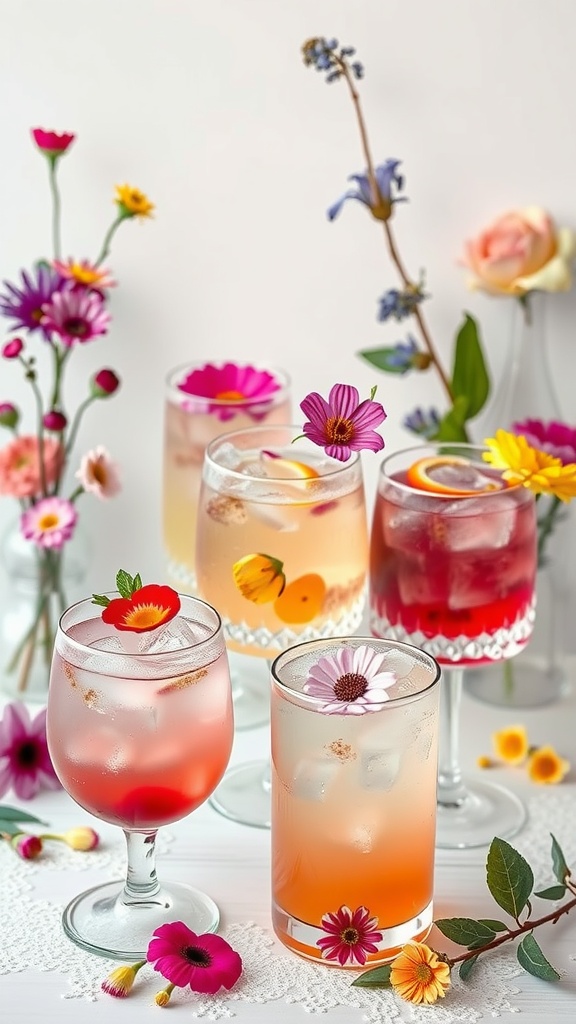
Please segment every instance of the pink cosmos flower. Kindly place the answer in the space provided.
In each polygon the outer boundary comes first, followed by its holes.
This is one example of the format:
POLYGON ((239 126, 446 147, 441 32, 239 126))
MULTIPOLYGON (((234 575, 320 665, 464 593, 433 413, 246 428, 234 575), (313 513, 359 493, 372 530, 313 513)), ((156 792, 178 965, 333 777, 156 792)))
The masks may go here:
MULTIPOLYGON (((40 469, 40 455, 38 438, 34 436, 23 435, 14 439, 0 451, 0 493, 18 498, 34 497, 40 493, 42 488, 40 469)), ((43 438, 43 461, 47 488, 52 486, 58 477, 63 461, 63 451, 59 442, 51 438, 43 438)))
POLYGON ((337 960, 341 966, 355 963, 362 965, 366 964, 367 954, 379 951, 376 943, 382 941, 382 933, 377 930, 378 922, 377 918, 371 917, 368 909, 362 905, 353 911, 343 904, 337 912, 324 915, 321 922, 323 930, 328 933, 326 937, 317 941, 316 945, 320 948, 322 957, 328 960, 337 960))
POLYGON ((17 337, 5 343, 2 349, 2 354, 4 358, 11 359, 18 358, 24 347, 24 343, 22 339, 17 337))
POLYGON ((41 128, 35 128, 31 130, 34 141, 42 153, 50 157, 56 157, 65 153, 76 137, 74 133, 58 133, 52 130, 45 130, 41 128))
POLYGON ((563 423, 556 421, 545 422, 537 419, 527 419, 520 422, 515 422, 512 426, 512 432, 525 437, 529 445, 560 459, 563 465, 576 463, 576 427, 571 427, 563 423))
POLYGON ((48 332, 57 334, 64 346, 71 347, 77 342, 84 343, 106 333, 111 318, 104 305, 104 301, 99 292, 89 289, 77 288, 69 282, 61 289, 53 295, 51 301, 42 306, 41 326, 48 332))
POLYGON ((230 990, 242 973, 242 961, 240 957, 221 936, 213 934, 198 935, 190 930, 182 921, 162 925, 155 930, 147 951, 147 960, 153 964, 155 970, 174 985, 181 987, 188 985, 192 991, 214 994, 222 987, 230 990))
POLYGON ((251 365, 241 365, 228 362, 221 365, 209 363, 200 368, 192 370, 177 386, 180 391, 198 398, 213 399, 207 404, 207 412, 215 414, 220 421, 231 420, 237 413, 239 408, 255 420, 261 419, 266 415, 272 398, 283 386, 273 374, 265 370, 260 370, 251 365))
POLYGON ((121 489, 118 467, 111 459, 106 449, 101 445, 82 456, 80 467, 75 476, 81 483, 85 491, 95 494, 99 499, 106 499, 115 496, 121 489))
POLYGON ((372 711, 379 711, 390 698, 386 691, 397 680, 393 673, 380 670, 386 655, 377 652, 365 644, 357 647, 341 647, 332 655, 320 658, 318 662, 311 666, 307 679, 303 686, 303 690, 306 694, 328 701, 321 707, 322 713, 333 714, 349 713, 357 715, 372 711))
POLYGON ((0 720, 0 796, 5 794, 11 787, 19 799, 32 799, 42 788, 59 789, 60 785, 51 762, 46 741, 46 709, 42 709, 31 722, 26 705, 21 702, 14 702, 6 705, 3 716, 0 720))
POLYGON ((116 286, 116 282, 112 278, 108 269, 99 267, 87 259, 76 261, 71 258, 65 261, 61 260, 53 260, 52 264, 55 270, 64 278, 78 285, 96 290, 103 290, 116 286))
POLYGON ((54 496, 41 499, 22 513, 20 523, 22 532, 25 538, 32 541, 41 548, 58 549, 72 537, 78 516, 75 507, 69 500, 54 496))
POLYGON ((328 456, 344 462, 350 458, 352 452, 366 449, 376 452, 384 448, 384 439, 373 429, 385 420, 386 414, 381 404, 369 399, 359 403, 359 393, 355 387, 343 384, 337 384, 332 387, 327 401, 319 394, 315 392, 311 393, 301 402, 300 407, 308 420, 303 427, 304 434, 314 443, 323 448, 328 456))

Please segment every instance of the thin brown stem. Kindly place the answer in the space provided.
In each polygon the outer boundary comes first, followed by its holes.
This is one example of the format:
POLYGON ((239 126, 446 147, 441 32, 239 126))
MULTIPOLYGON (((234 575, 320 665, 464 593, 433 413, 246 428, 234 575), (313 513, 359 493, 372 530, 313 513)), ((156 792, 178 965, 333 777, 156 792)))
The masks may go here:
POLYGON ((508 941, 518 938, 521 935, 532 931, 539 926, 549 922, 557 923, 560 917, 566 914, 576 906, 576 897, 563 906, 536 920, 528 919, 520 926, 516 929, 508 930, 504 933, 500 934, 497 938, 483 946, 469 951, 453 958, 448 957, 444 957, 446 963, 452 966, 459 962, 463 962, 497 947, 508 941))

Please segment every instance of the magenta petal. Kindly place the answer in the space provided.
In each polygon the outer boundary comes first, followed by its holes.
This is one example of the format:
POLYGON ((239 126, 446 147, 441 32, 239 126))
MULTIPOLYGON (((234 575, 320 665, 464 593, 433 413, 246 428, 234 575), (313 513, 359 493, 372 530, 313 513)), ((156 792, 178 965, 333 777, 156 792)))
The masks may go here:
POLYGON ((346 462, 350 458, 352 449, 347 445, 325 445, 325 451, 328 456, 342 462, 346 462))
POLYGON ((0 768, 0 796, 2 796, 12 788, 12 783, 13 773, 10 764, 6 764, 0 768))
POLYGON ((313 392, 304 398, 300 405, 302 411, 317 428, 323 429, 327 420, 333 415, 331 407, 321 395, 317 392, 313 392))
POLYGON ((13 789, 15 794, 19 799, 28 800, 36 796, 40 789, 40 780, 37 772, 32 773, 28 772, 24 773, 16 771, 13 774, 13 789))
POLYGON ((4 752, 25 740, 28 736, 30 721, 28 711, 25 705, 20 702, 8 703, 4 711, 3 718, 0 724, 0 752, 4 752))
POLYGON ((332 388, 329 394, 329 403, 335 415, 347 419, 352 419, 353 415, 359 404, 359 394, 357 389, 351 385, 341 384, 336 384, 332 388))
POLYGON ((383 406, 379 403, 370 400, 366 400, 360 404, 350 417, 356 428, 359 429, 366 427, 375 427, 381 424, 387 418, 383 406))

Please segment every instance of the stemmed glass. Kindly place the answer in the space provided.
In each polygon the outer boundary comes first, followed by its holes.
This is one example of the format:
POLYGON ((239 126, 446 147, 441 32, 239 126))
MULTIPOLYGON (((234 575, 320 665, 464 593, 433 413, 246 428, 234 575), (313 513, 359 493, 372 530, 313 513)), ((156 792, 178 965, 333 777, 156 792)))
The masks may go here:
POLYGON ((183 920, 196 932, 216 931, 219 921, 218 907, 209 896, 185 884, 160 885, 155 872, 155 838, 159 827, 183 818, 205 801, 222 777, 229 760, 233 739, 233 714, 227 654, 220 617, 214 608, 195 598, 182 595, 179 614, 163 627, 140 634, 119 631, 102 621, 102 608, 87 599, 67 609, 60 620, 54 647, 47 707, 47 739, 52 762, 63 787, 78 804, 100 819, 121 826, 126 836, 128 861, 126 882, 116 881, 97 886, 75 897, 62 914, 65 933, 79 946, 105 956, 120 959, 143 959, 153 930, 166 921, 183 920))
MULTIPOLYGON (((209 444, 205 455, 197 533, 197 568, 199 593, 220 609, 230 650, 269 661, 296 642, 353 633, 359 626, 364 608, 368 558, 368 536, 362 470, 359 456, 355 453, 345 464, 329 457, 313 443, 301 438, 293 443, 302 430, 301 426, 265 426, 224 434, 209 444)), ((209 802, 221 813, 237 821, 267 828, 270 824, 270 763, 258 761, 239 766, 229 771, 209 802)))
POLYGON ((536 523, 534 494, 521 486, 507 486, 501 474, 483 462, 484 447, 441 443, 404 449, 385 459, 381 466, 371 534, 370 573, 370 626, 374 635, 409 642, 435 657, 442 667, 441 714, 438 793, 437 846, 450 849, 488 845, 495 835, 504 838, 514 835, 525 821, 526 813, 521 801, 504 787, 462 776, 459 762, 458 723, 463 677, 467 668, 507 659, 519 653, 529 639, 534 624, 536 557, 536 523))
MULTIPOLYGON (((163 477, 163 532, 168 580, 176 589, 192 595, 196 594, 195 542, 197 513, 204 452, 210 441, 225 431, 269 423, 286 423, 290 418, 290 380, 284 371, 261 364, 241 364, 223 361, 185 364, 172 369, 168 375, 165 390, 163 477)), ((249 728, 267 722, 269 705, 265 683, 257 678, 258 672, 242 673, 242 663, 232 656, 231 662, 235 723, 237 729, 249 728)))

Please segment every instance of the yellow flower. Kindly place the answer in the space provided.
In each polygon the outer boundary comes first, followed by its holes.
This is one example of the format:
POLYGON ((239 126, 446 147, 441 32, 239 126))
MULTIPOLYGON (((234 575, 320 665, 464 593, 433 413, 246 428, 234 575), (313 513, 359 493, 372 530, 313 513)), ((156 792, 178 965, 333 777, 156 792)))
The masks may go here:
POLYGON ((496 753, 505 763, 512 765, 519 765, 525 760, 528 755, 529 749, 529 743, 525 728, 521 725, 513 725, 492 734, 493 745, 496 753))
POLYGON ((144 218, 151 216, 151 211, 155 208, 146 195, 137 189, 125 184, 116 186, 116 193, 115 200, 123 213, 127 216, 131 217, 135 216, 144 218))
POLYGON ((570 765, 568 761, 558 755, 551 745, 535 749, 531 755, 528 764, 528 772, 530 779, 534 782, 541 784, 555 784, 561 782, 564 777, 570 769, 570 765))
POLYGON ((115 997, 122 998, 127 997, 133 986, 137 974, 140 969, 147 961, 143 960, 132 965, 121 966, 112 971, 102 983, 101 987, 103 991, 115 997))
POLYGON ((478 767, 482 769, 486 769, 490 768, 495 767, 495 763, 493 759, 486 755, 479 755, 476 762, 478 767))
POLYGON ((175 987, 175 984, 169 984, 166 988, 158 992, 155 997, 155 1004, 161 1007, 165 1007, 168 1003, 170 999, 172 991, 175 987))
POLYGON ((491 451, 483 453, 483 459, 498 469, 504 470, 503 475, 504 479, 513 484, 520 484, 537 494, 541 493, 554 496, 566 503, 576 496, 576 462, 563 465, 561 460, 545 452, 530 446, 524 436, 511 433, 498 429, 494 438, 485 438, 485 443, 491 451))
POLYGON ((283 591, 287 580, 283 572, 283 563, 279 560, 265 554, 249 554, 238 561, 232 567, 235 584, 245 598, 257 604, 273 602, 283 591))
POLYGON ((424 944, 410 942, 402 947, 402 952, 392 961, 390 976, 391 985, 400 997, 410 1002, 432 1004, 439 998, 443 998, 450 985, 450 968, 448 964, 440 960, 437 953, 424 944))

